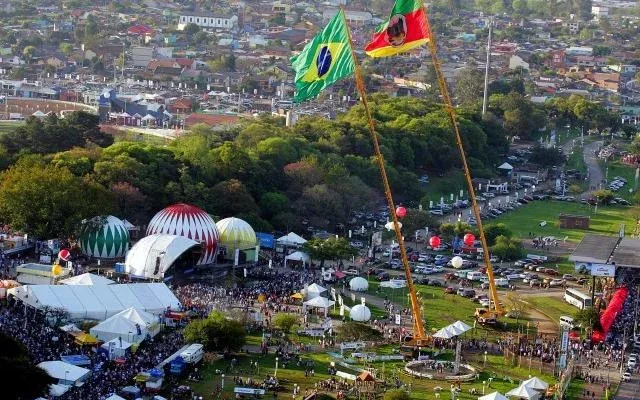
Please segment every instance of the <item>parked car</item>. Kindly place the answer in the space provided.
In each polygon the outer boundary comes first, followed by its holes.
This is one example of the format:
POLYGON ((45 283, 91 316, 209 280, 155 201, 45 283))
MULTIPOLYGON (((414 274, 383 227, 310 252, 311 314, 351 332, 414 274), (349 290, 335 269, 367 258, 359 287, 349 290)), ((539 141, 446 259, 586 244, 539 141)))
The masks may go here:
POLYGON ((545 268, 545 270, 543 272, 547 274, 552 276, 556 276, 558 275, 558 271, 554 270, 556 269, 549 268, 545 268))
POLYGON ((449 286, 444 289, 444 291, 445 293, 450 294, 455 294, 456 292, 456 288, 452 286, 449 286))
POLYGON ((557 279, 557 278, 549 281, 549 286, 552 287, 562 286, 566 284, 566 281, 562 279, 557 279))
POLYGON ((538 279, 531 279, 529 282, 530 287, 539 286, 541 285, 541 281, 538 279))
POLYGON ((562 280, 563 279, 567 281, 573 281, 577 279, 572 275, 570 274, 565 274, 562 276, 562 280))

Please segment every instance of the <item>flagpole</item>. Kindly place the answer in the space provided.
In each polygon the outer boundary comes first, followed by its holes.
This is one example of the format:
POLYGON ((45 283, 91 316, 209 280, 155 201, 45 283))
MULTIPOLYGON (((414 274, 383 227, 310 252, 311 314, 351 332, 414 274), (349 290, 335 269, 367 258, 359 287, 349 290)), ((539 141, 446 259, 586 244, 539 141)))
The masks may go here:
POLYGON ((483 250, 484 261, 486 266, 486 271, 489 281, 490 290, 493 300, 496 313, 501 315, 502 309, 499 303, 497 292, 494 280, 494 273, 490 261, 489 248, 487 244, 480 213, 475 194, 471 177, 470 171, 468 167, 466 156, 460 135, 456 112, 451 100, 445 78, 441 69, 440 63, 437 57, 437 48, 434 35, 432 35, 428 14, 425 6, 425 17, 427 24, 429 39, 428 45, 431 51, 431 55, 434 68, 443 98, 445 107, 453 129, 458 149, 459 149, 470 198, 483 250))
POLYGON ((342 18, 347 31, 351 51, 354 64, 354 73, 357 89, 360 95, 367 119, 369 131, 374 148, 374 152, 383 184, 385 195, 388 205, 390 214, 393 222, 396 239, 399 245, 402 263, 404 268, 410 297, 413 316, 413 324, 414 330, 413 335, 415 342, 419 345, 426 342, 426 337, 423 324, 421 309, 419 305, 409 266, 406 250, 397 215, 391 191, 384 164, 384 159, 381 152, 374 124, 368 103, 364 82, 362 78, 359 63, 354 48, 350 30, 346 18, 344 10, 341 7, 342 18))

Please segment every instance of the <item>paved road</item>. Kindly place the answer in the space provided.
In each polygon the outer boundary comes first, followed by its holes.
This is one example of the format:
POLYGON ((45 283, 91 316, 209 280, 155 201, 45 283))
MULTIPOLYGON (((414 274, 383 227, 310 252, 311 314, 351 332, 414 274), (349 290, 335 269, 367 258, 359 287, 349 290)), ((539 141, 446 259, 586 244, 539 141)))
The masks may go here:
POLYGON ((631 400, 640 399, 640 377, 634 375, 630 381, 621 383, 614 399, 617 400, 631 400))
POLYGON ((597 141, 585 145, 584 150, 584 160, 588 167, 589 184, 591 188, 597 189, 599 184, 601 184, 604 177, 603 172, 598 163, 598 160, 594 153, 598 149, 603 145, 603 141, 597 141))

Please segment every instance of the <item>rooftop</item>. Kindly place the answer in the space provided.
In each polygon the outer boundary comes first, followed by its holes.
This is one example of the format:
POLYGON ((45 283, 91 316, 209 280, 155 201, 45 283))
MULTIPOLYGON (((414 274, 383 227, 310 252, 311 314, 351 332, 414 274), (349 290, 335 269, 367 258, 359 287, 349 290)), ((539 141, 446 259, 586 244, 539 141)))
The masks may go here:
POLYGON ((613 262, 619 267, 633 267, 640 268, 640 239, 623 238, 620 242, 613 255, 613 262))
POLYGON ((603 263, 607 263, 618 243, 620 237, 614 236, 610 236, 586 234, 569 258, 569 261, 578 262, 603 263))

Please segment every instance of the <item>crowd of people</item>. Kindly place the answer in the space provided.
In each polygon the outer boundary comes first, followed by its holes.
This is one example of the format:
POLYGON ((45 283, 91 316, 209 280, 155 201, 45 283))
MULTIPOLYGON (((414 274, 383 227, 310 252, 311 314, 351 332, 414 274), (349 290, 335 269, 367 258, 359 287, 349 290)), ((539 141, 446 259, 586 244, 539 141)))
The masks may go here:
POLYGON ((164 332, 149 340, 142 343, 135 353, 127 355, 119 362, 109 362, 106 354, 93 351, 91 347, 78 344, 73 336, 61 330, 49 327, 45 321, 45 316, 40 312, 24 306, 18 301, 11 300, 5 305, 0 306, 0 331, 16 339, 25 345, 34 363, 38 364, 44 361, 60 360, 62 356, 73 355, 82 355, 88 357, 89 361, 87 368, 92 371, 87 381, 80 387, 73 386, 59 399, 67 400, 103 399, 116 392, 124 385, 133 383, 133 378, 139 373, 150 369, 175 352, 184 344, 180 333, 176 331, 164 332))

